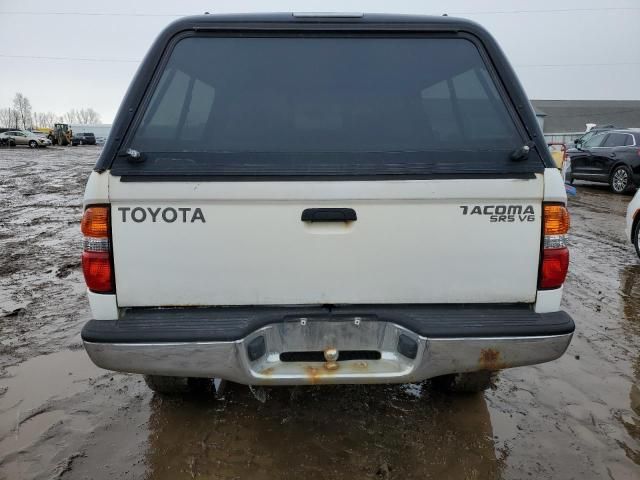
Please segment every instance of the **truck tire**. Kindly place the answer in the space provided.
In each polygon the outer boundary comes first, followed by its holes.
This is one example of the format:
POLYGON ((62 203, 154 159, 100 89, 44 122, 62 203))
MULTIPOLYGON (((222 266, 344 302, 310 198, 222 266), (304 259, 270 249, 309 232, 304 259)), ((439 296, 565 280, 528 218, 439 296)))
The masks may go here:
POLYGON ((571 175, 571 171, 566 172, 565 183, 567 183, 571 185, 573 185, 575 180, 572 174, 571 175))
POLYGON ((201 378, 180 377, 151 375, 144 375, 145 382, 150 389, 159 394, 170 396, 175 396, 211 392, 215 390, 211 379, 201 378))
POLYGON ((442 391, 454 393, 475 393, 484 391, 492 387, 496 376, 496 372, 488 371, 479 371, 477 372, 471 372, 445 375, 433 378, 431 380, 432 385, 437 389, 442 391))
POLYGON ((184 377, 176 377, 152 375, 144 375, 145 382, 150 389, 157 393, 168 395, 177 395, 184 394, 189 392, 188 378, 184 377))
POLYGON ((640 256, 640 221, 636 221, 636 223, 633 229, 632 236, 634 247, 639 258, 640 256))

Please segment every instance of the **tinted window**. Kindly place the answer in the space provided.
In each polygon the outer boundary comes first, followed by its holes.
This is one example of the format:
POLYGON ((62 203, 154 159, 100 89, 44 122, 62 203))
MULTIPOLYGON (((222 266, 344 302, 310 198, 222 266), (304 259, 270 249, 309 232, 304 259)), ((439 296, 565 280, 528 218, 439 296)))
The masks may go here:
POLYGON ((604 147, 615 147, 624 146, 627 139, 627 135, 622 133, 610 133, 606 139, 603 144, 604 147))
POLYGON ((419 169, 460 170, 463 163, 470 170, 522 169, 509 159, 509 153, 524 144, 476 46, 467 40, 434 38, 239 38, 192 37, 181 40, 175 47, 138 123, 136 131, 128 137, 127 146, 142 151, 147 160, 138 169, 166 168, 172 171, 214 170, 225 173, 247 173, 302 170, 306 175, 352 171, 378 173, 406 170, 410 173, 419 169))
POLYGON ((590 148, 597 147, 601 146, 607 135, 607 133, 601 133, 596 135, 595 135, 586 142, 584 143, 584 147, 586 148, 590 148))
POLYGON ((635 145, 635 143, 633 135, 629 134, 627 134, 626 137, 625 146, 631 146, 635 145))
POLYGON ((595 132, 592 132, 590 131, 578 138, 578 140, 581 140, 583 144, 585 143, 592 138, 595 134, 595 132))

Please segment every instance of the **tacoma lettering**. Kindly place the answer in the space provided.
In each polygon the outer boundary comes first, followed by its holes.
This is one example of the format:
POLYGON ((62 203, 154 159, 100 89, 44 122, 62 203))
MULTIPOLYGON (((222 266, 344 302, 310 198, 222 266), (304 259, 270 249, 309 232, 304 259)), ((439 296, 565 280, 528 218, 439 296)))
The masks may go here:
POLYGON ((117 207, 122 216, 122 222, 125 223, 130 220, 136 223, 142 223, 148 220, 152 222, 164 221, 166 223, 193 223, 197 221, 207 223, 201 208, 181 207, 177 208, 167 207, 164 208, 160 207, 150 208, 152 207, 117 207))
POLYGON ((463 215, 481 215, 489 217, 490 223, 504 222, 508 223, 517 222, 535 222, 535 213, 533 205, 486 205, 482 206, 476 205, 472 206, 466 205, 459 205, 463 215))

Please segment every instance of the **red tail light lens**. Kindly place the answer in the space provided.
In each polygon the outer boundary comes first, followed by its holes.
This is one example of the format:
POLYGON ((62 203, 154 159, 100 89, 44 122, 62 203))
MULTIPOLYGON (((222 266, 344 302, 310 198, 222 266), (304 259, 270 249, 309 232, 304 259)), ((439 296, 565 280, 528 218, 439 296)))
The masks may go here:
POLYGON ((85 252, 82 253, 82 264, 83 272, 87 286, 91 291, 99 293, 108 293, 113 292, 111 260, 108 252, 85 252))
POLYGON ((81 230, 84 235, 83 242, 82 264, 85 281, 90 291, 98 293, 114 293, 114 285, 111 252, 110 229, 110 212, 108 206, 90 206, 85 210, 81 225, 81 230))
POLYGON ((557 204, 552 203, 543 205, 543 235, 542 258, 539 275, 539 289, 556 289, 561 287, 565 280, 567 274, 569 263, 569 252, 567 246, 567 233, 569 229, 570 221, 569 214, 564 204, 557 204))
POLYGON ((544 249, 540 272, 539 288, 544 289, 555 289, 561 287, 565 280, 567 274, 569 263, 569 251, 567 247, 555 249, 544 249))

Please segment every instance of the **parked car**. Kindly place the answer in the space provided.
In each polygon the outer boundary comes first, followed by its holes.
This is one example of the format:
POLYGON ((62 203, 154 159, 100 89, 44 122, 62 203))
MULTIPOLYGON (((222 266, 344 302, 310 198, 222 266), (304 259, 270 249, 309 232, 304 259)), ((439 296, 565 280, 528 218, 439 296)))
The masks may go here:
POLYGON ((33 148, 50 146, 52 142, 48 139, 37 135, 32 132, 25 130, 12 130, 0 133, 0 142, 10 146, 25 145, 33 148))
POLYGON ((626 227, 625 231, 627 237, 635 247, 637 255, 640 257, 640 190, 638 190, 629 204, 627 209, 626 220, 626 227))
POLYGON ((96 138, 94 134, 90 132, 84 132, 82 133, 75 133, 72 138, 72 146, 83 145, 96 145, 96 138))
POLYGON ((255 385, 415 382, 434 377, 434 383, 453 390, 479 391, 490 386, 493 371, 545 362, 561 357, 571 341, 575 322, 559 307, 569 260, 566 235, 569 227, 565 188, 526 95, 493 37, 476 23, 450 17, 359 15, 271 15, 209 15, 179 19, 163 31, 140 67, 116 117, 111 135, 88 181, 84 199, 82 264, 93 318, 82 328, 83 345, 94 363, 103 368, 144 374, 149 387, 163 393, 183 391, 213 378, 255 385))
POLYGON ((570 162, 570 169, 567 173, 567 181, 571 183, 577 179, 609 184, 612 191, 616 193, 625 193, 640 184, 640 129, 621 129, 619 130, 611 130, 598 133, 585 142, 568 151, 570 162))

